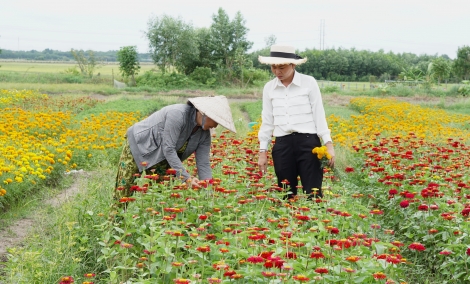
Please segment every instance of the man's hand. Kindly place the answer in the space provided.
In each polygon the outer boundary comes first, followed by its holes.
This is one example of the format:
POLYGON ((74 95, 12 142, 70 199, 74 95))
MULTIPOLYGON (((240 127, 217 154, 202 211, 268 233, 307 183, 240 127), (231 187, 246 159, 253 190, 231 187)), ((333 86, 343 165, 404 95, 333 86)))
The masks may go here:
POLYGON ((325 145, 327 148, 328 153, 330 154, 331 158, 329 161, 329 167, 333 168, 335 164, 335 152, 334 147, 332 142, 327 142, 325 145))
POLYGON ((266 173, 267 169, 267 152, 260 152, 259 155, 258 160, 259 172, 260 170, 263 174, 266 173))

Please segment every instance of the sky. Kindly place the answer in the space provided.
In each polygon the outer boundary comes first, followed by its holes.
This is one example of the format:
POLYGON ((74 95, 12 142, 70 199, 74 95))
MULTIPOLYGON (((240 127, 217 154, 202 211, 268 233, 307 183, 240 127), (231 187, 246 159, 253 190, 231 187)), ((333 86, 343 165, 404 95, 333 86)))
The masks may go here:
POLYGON ((66 51, 77 49, 101 51, 117 50, 122 46, 136 45, 139 53, 148 53, 148 41, 144 35, 150 19, 166 14, 175 18, 180 17, 183 21, 197 27, 210 27, 213 15, 222 7, 232 20, 236 12, 240 12, 246 21, 245 25, 249 30, 247 37, 253 44, 250 52, 266 47, 265 39, 272 35, 276 37, 276 43, 295 46, 297 50, 337 48, 377 51, 381 49, 385 52, 439 55, 447 54, 450 58, 456 58, 457 48, 465 45, 470 46, 470 0, 464 0, 357 0, 209 0, 134 0, 130 1, 116 0, 112 1, 88 0, 73 1, 67 0, 0 0, 0 49, 41 51, 47 48, 55 50, 66 51))

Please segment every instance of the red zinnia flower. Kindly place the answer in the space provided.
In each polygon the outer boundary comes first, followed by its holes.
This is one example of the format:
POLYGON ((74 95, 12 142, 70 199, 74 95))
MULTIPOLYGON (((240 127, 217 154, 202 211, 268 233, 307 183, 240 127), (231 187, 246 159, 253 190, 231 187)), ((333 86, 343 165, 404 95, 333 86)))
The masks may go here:
POLYGON ((345 170, 345 172, 349 173, 354 172, 354 168, 350 167, 346 167, 345 170))
POLYGON ((325 274, 329 272, 329 270, 327 268, 323 267, 318 267, 320 268, 316 268, 315 271, 317 273, 321 274, 325 274))
POLYGON ((310 280, 310 278, 309 278, 304 275, 298 274, 300 275, 297 275, 293 276, 293 280, 294 279, 301 282, 305 282, 310 280))
POLYGON ((461 215, 467 217, 470 215, 470 207, 468 207, 464 208, 461 212, 461 215))
POLYGON ((377 272, 373 274, 374 279, 385 279, 387 276, 382 272, 377 272))
POLYGON ((87 273, 83 275, 85 276, 83 277, 90 278, 95 277, 96 274, 94 273, 87 273))
POLYGON ((232 271, 228 271, 224 272, 223 276, 228 277, 230 277, 236 274, 236 273, 233 269, 232 271))
POLYGON ((379 209, 374 209, 370 211, 370 214, 381 215, 383 214, 383 211, 379 209))
POLYGON ((74 283, 74 280, 72 276, 65 276, 60 279, 60 283, 58 284, 63 284, 74 283))
POLYGON ((356 256, 350 256, 346 258, 346 260, 352 262, 356 262, 360 260, 360 257, 356 256))
POLYGON ((425 250, 425 246, 423 244, 416 242, 413 243, 408 246, 409 249, 419 251, 423 251, 425 250))
POLYGON ((421 211, 428 211, 429 209, 428 205, 424 204, 420 204, 418 207, 418 210, 421 211))
POLYGON ((431 229, 427 232, 430 234, 434 234, 440 232, 436 229, 431 229))
POLYGON ((121 243, 120 246, 124 248, 131 248, 134 246, 132 244, 126 243, 121 243))
POLYGON ((196 250, 200 252, 210 252, 210 247, 208 246, 200 246, 202 247, 198 247, 196 250))
POLYGON ((174 284, 190 284, 190 280, 188 279, 180 278, 176 278, 178 279, 174 279, 172 280, 176 283, 174 284))
POLYGON ((310 258, 318 259, 325 258, 324 254, 320 251, 315 251, 311 253, 310 258))
POLYGON ((258 255, 264 258, 267 259, 273 255, 274 253, 274 251, 266 251, 261 253, 258 255))
POLYGON ((272 267, 280 268, 282 267, 285 261, 279 257, 275 257, 271 256, 267 258, 263 266, 266 268, 274 268, 272 267))
POLYGON ((408 200, 404 200, 400 202, 400 207, 405 208, 407 208, 409 205, 409 201, 408 200))
POLYGON ((332 234, 339 234, 339 229, 335 227, 331 229, 330 232, 332 234))
POLYGON ((265 259, 263 257, 259 256, 250 256, 247 260, 248 262, 253 263, 261 263, 265 261, 265 259))
POLYGON ((285 257, 291 259, 297 259, 297 255, 293 252, 286 252, 285 257))
POLYGON ((266 277, 273 277, 277 275, 275 272, 265 271, 261 272, 262 275, 266 277))
POLYGON ((470 255, 470 248, 467 248, 466 253, 469 257, 470 255))
POLYGON ((433 204, 428 207, 432 210, 438 210, 439 208, 440 207, 436 204, 433 204))

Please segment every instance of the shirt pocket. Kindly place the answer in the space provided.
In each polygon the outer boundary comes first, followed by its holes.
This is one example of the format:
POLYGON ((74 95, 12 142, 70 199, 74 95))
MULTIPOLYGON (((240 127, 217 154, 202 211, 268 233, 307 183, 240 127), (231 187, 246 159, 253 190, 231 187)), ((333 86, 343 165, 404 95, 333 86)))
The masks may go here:
POLYGON ((154 128, 150 128, 135 134, 134 135, 139 151, 143 157, 144 156, 147 155, 153 152, 160 146, 161 142, 161 135, 158 134, 154 128))

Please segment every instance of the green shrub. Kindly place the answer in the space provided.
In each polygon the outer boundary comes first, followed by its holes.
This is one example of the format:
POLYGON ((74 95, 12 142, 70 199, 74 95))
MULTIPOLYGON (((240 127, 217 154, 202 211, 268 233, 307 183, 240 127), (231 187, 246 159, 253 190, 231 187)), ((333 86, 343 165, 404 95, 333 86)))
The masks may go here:
POLYGON ((213 76, 211 69, 207 67, 196 67, 196 68, 190 75, 190 79, 194 81, 195 82, 210 86, 214 85, 215 81, 216 81, 214 77, 213 76))
POLYGON ((243 76, 244 84, 256 86, 262 86, 267 82, 270 80, 270 72, 266 70, 263 70, 254 68, 251 68, 247 69, 243 69, 243 76))
POLYGON ((170 73, 157 73, 153 71, 147 71, 143 75, 136 77, 136 86, 140 87, 144 86, 158 88, 156 89, 163 90, 172 89, 194 87, 199 85, 190 79, 185 75, 174 72, 170 73))
POLYGON ((465 80, 461 82, 465 85, 459 87, 457 91, 458 93, 459 94, 465 96, 470 95, 470 81, 466 80, 465 80))
POLYGON ((333 85, 331 86, 326 86, 322 88, 321 87, 321 92, 324 93, 330 93, 339 92, 340 90, 341 89, 337 86, 333 85))

